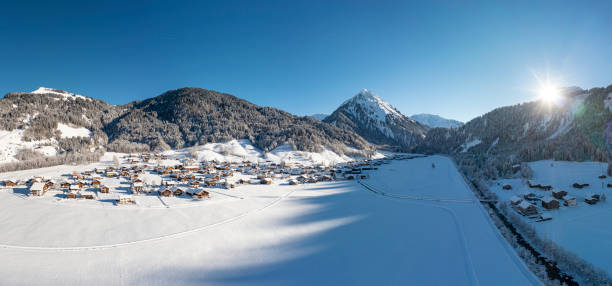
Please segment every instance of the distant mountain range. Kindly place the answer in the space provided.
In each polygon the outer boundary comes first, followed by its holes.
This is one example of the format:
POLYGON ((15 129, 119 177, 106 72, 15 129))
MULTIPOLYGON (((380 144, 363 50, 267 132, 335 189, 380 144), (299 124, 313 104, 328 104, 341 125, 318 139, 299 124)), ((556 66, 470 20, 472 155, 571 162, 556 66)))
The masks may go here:
POLYGON ((409 151, 424 140, 428 127, 404 115, 395 108, 370 91, 365 89, 346 101, 329 116, 322 120, 344 130, 350 130, 360 135, 369 142, 378 145, 383 148, 394 150, 409 151))
POLYGON ((514 162, 553 158, 561 160, 590 160, 607 161, 612 140, 612 86, 587 90, 568 88, 563 90, 563 101, 555 103, 536 101, 498 108, 464 124, 435 115, 423 114, 407 117, 372 92, 365 89, 343 103, 330 116, 317 115, 300 117, 278 109, 259 106, 231 95, 198 88, 183 88, 169 91, 159 96, 118 106, 112 105, 100 100, 56 89, 40 88, 32 92, 10 92, 0 100, 0 161, 15 155, 20 148, 34 148, 48 155, 70 152, 86 152, 102 147, 117 152, 134 152, 186 147, 213 142, 223 142, 235 139, 247 139, 266 153, 287 142, 296 150, 317 152, 327 148, 338 153, 368 154, 375 148, 397 151, 408 151, 465 155, 474 158, 486 156, 487 160, 477 161, 493 169, 504 170, 514 162))
POLYGON ((431 128, 439 128, 437 127, 446 128, 455 128, 463 125, 463 122, 451 119, 447 119, 437 115, 430 114, 426 114, 418 114, 410 116, 410 118, 418 122, 431 128))
POLYGON ((3 144, 13 146, 45 146, 56 149, 57 153, 88 150, 99 147, 105 147, 109 150, 124 152, 134 152, 158 149, 181 148, 211 142, 222 142, 234 139, 247 139, 264 151, 269 151, 288 142, 295 150, 308 151, 321 151, 326 148, 340 154, 369 151, 372 147, 362 137, 350 130, 345 130, 310 117, 301 117, 270 107, 261 107, 228 94, 197 88, 183 88, 169 91, 156 97, 119 106, 114 106, 100 100, 56 89, 40 88, 35 91, 10 93, 0 100, 0 129, 10 134, 1 138, 13 138, 3 144), (62 136, 62 130, 77 134, 86 134, 91 136, 62 136), (30 143, 23 145, 21 141, 30 143))
POLYGON ((316 119, 321 121, 326 118, 326 117, 330 115, 328 114, 316 113, 318 114, 314 114, 310 115, 312 117, 316 119))

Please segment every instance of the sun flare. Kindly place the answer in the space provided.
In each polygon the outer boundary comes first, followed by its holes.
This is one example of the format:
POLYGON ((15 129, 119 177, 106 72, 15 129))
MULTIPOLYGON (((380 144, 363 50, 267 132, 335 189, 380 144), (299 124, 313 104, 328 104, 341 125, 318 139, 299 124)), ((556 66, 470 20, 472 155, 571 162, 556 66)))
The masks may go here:
POLYGON ((556 103, 560 98, 560 93, 559 88, 552 84, 548 83, 542 85, 539 90, 539 98, 548 103, 556 103))

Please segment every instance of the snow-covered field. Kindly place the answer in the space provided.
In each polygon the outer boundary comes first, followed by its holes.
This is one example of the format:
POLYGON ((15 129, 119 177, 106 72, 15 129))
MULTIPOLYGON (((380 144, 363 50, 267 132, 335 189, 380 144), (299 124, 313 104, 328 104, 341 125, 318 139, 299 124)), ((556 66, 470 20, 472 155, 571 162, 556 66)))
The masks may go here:
MULTIPOLYGON (((538 203, 539 211, 553 215, 551 221, 538 222, 525 218, 533 225, 540 236, 551 240, 612 275, 612 231, 609 226, 612 219, 612 205, 609 200, 592 205, 584 203, 584 196, 588 193, 606 194, 609 198, 612 192, 612 188, 607 188, 607 183, 612 183, 612 178, 599 179, 598 176, 606 173, 607 164, 592 162, 568 162, 547 160, 528 163, 535 174, 530 182, 553 186, 553 190, 562 190, 567 191, 569 195, 577 198, 577 206, 569 207, 561 205, 559 210, 544 210, 538 203), (587 183, 591 186, 580 189, 573 188, 571 184, 576 183, 587 183)), ((543 191, 528 188, 525 180, 517 179, 504 179, 499 181, 491 187, 503 200, 507 200, 514 195, 519 195, 529 190, 534 191, 538 194, 549 197, 552 191, 543 191), (512 185, 512 190, 501 190, 504 184, 512 185)))
MULTIPOLYGON (((329 166, 354 160, 354 158, 344 155, 339 155, 324 147, 324 152, 316 152, 294 151, 288 144, 284 144, 267 153, 252 145, 250 141, 245 138, 240 140, 233 140, 222 143, 210 143, 185 149, 167 151, 163 154, 168 155, 169 159, 187 157, 190 150, 194 151, 197 155, 197 159, 207 161, 215 160, 221 162, 241 162, 247 160, 252 162, 269 161, 276 163, 298 163, 306 166, 314 164, 320 164, 329 166)), ((373 159, 385 157, 380 153, 376 153, 373 157, 373 159)), ((177 160, 169 160, 166 164, 176 164, 177 160)))
MULTIPOLYGON (((199 285, 203 284, 378 285, 527 285, 539 284, 495 229, 449 159, 437 156, 399 161, 383 165, 363 182, 373 189, 404 196, 400 198, 376 194, 353 180, 292 186, 284 185, 259 186, 251 185, 219 192, 230 195, 221 200, 211 200, 189 206, 158 208, 93 206, 80 204, 66 204, 16 196, 7 191, 0 191, 0 285, 7 285, 199 285), (447 201, 416 200, 411 197, 443 198, 447 201)), ((25 171, 0 175, 4 178, 24 175, 25 171)))

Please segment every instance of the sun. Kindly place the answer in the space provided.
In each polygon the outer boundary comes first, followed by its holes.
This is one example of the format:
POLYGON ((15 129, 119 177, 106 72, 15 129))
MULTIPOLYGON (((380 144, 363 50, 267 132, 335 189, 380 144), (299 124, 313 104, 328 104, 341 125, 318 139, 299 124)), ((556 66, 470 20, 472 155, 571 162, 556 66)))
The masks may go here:
POLYGON ((561 97, 559 88, 556 86, 550 83, 546 83, 541 86, 538 93, 539 94, 539 98, 545 102, 549 103, 557 103, 561 97))

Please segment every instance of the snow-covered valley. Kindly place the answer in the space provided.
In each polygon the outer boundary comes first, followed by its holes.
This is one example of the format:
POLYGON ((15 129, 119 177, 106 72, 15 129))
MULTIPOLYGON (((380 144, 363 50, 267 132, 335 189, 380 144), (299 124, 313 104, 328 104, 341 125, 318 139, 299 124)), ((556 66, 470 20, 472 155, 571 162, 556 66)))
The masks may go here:
POLYGON ((513 179, 503 179, 491 185, 491 189, 500 196, 500 201, 510 203, 512 197, 523 198, 526 193, 535 193, 536 197, 532 202, 538 208, 538 212, 549 216, 552 220, 542 221, 526 217, 522 218, 534 227, 539 236, 552 241, 612 275, 612 262, 609 258, 612 254, 612 234, 609 230, 609 222, 612 218, 612 205, 604 199, 593 205, 586 203, 584 198, 592 194, 609 195, 611 188, 607 186, 610 182, 610 177, 603 177, 602 174, 606 174, 607 164, 596 162, 574 162, 545 160, 528 163, 533 171, 533 178, 529 179, 532 184, 540 184, 553 187, 551 190, 540 190, 528 187, 526 179, 517 178, 513 179), (559 208, 549 210, 543 207, 541 201, 548 197, 552 197, 552 192, 562 191, 568 192, 564 200, 574 197, 577 201, 575 206, 565 206, 562 199, 557 199, 560 203, 559 208), (573 187, 574 183, 585 184, 589 185, 579 188, 573 187), (502 188, 507 184, 513 189, 507 190, 502 188))
MULTIPOLYGON (((227 190, 216 190, 218 196, 196 203, 170 204, 166 207, 122 206, 100 203, 88 203, 21 196, 7 189, 0 191, 0 284, 19 285, 35 284, 42 281, 49 285, 65 285, 88 284, 92 285, 241 284, 356 284, 360 285, 413 283, 417 285, 530 285, 539 283, 497 232, 450 160, 440 155, 417 159, 393 161, 367 173, 371 177, 362 183, 383 192, 408 196, 451 199, 456 201, 435 201, 387 197, 373 192, 356 181, 340 181, 292 186, 280 183, 269 185, 249 185, 227 190), (29 275, 31 269, 37 269, 37 275, 29 275)), ((59 168, 0 174, 0 180, 37 174, 46 176, 63 171, 59 168)), ((113 163, 103 160, 100 165, 113 163)))

